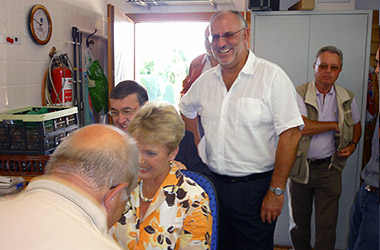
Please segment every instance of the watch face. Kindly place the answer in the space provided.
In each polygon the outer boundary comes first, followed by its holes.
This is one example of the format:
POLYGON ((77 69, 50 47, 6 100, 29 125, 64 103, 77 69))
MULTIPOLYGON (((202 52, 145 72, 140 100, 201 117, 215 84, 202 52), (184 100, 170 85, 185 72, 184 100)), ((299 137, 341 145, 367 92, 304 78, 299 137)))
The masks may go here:
POLYGON ((283 191, 281 188, 278 188, 280 187, 274 188, 270 186, 269 188, 274 194, 278 195, 282 195, 284 193, 284 189, 283 191))

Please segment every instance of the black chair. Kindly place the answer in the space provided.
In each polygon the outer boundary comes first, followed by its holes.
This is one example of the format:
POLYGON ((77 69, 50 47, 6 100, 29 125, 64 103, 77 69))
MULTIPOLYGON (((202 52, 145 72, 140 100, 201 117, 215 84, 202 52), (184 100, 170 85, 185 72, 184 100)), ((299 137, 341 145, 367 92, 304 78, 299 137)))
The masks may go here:
POLYGON ((214 185, 212 183, 207 177, 199 173, 188 170, 181 170, 182 173, 193 180, 194 181, 200 186, 202 187, 207 194, 209 198, 209 204, 213 219, 212 227, 212 231, 211 242, 210 250, 217 250, 218 236, 218 207, 217 196, 214 185))

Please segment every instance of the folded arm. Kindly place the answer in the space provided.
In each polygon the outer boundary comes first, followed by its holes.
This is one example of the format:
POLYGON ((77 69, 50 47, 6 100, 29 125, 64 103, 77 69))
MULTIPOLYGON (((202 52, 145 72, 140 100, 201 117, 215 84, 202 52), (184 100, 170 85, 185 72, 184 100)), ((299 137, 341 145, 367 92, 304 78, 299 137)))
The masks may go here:
POLYGON ((301 130, 302 135, 306 135, 311 136, 327 132, 332 130, 337 131, 339 131, 339 127, 338 122, 317 121, 315 121, 311 120, 304 116, 302 116, 302 120, 303 119, 305 125, 302 131, 301 130))

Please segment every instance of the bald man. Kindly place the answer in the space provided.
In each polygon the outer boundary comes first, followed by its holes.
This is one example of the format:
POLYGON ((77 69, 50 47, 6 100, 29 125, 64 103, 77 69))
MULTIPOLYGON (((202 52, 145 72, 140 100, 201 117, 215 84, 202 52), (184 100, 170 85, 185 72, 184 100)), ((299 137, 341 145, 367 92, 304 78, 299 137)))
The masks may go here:
POLYGON ((27 187, 25 191, 16 196, 0 201, 0 240, 2 249, 37 249, 41 250, 54 249, 90 249, 94 250, 107 249, 121 249, 112 238, 108 237, 108 230, 120 217, 130 193, 136 185, 138 178, 138 151, 134 140, 125 133, 113 126, 97 124, 85 127, 65 138, 52 155, 46 167, 44 176, 34 178, 27 187))

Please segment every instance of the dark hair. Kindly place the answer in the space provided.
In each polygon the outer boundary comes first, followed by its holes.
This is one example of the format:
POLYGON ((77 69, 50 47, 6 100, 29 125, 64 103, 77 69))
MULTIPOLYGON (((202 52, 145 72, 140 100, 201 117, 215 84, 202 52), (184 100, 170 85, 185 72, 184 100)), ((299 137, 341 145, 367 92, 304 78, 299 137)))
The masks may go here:
POLYGON ((136 92, 139 103, 140 107, 141 106, 146 102, 148 101, 148 94, 146 89, 142 86, 136 82, 131 80, 126 80, 121 82, 120 82, 114 87, 110 93, 110 99, 115 99, 117 100, 122 99, 129 95, 134 94, 135 94, 136 92))
POLYGON ((318 58, 322 53, 327 52, 334 53, 338 55, 340 59, 340 67, 344 66, 343 65, 343 55, 342 51, 338 48, 334 46, 329 45, 329 46, 322 47, 317 53, 315 59, 314 65, 315 65, 318 58))

